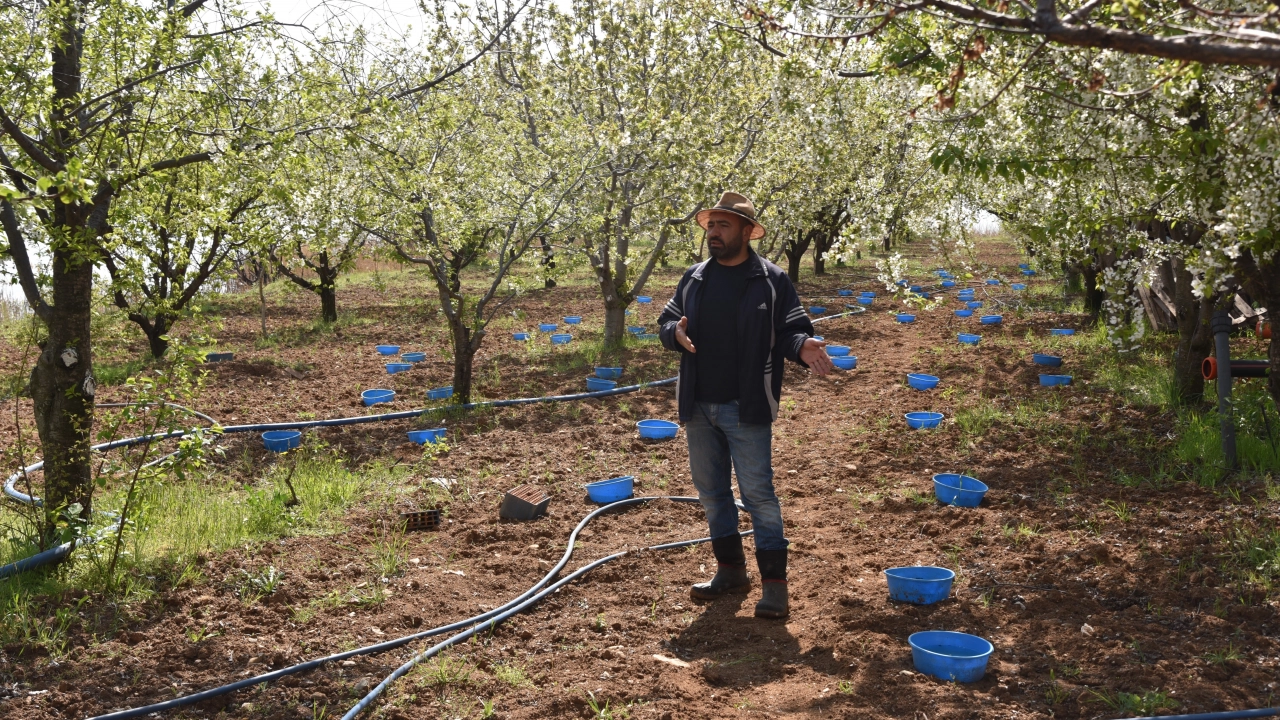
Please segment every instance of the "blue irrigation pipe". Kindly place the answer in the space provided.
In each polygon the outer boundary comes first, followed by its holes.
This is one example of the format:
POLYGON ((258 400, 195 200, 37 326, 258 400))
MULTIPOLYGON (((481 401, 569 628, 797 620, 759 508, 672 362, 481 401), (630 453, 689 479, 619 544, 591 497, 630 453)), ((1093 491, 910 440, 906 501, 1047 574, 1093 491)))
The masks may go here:
POLYGON ((1280 707, 1265 708, 1189 714, 1156 716, 1146 716, 1139 718, 1132 718, 1127 720, 1241 720, 1246 718, 1267 717, 1280 715, 1280 707))

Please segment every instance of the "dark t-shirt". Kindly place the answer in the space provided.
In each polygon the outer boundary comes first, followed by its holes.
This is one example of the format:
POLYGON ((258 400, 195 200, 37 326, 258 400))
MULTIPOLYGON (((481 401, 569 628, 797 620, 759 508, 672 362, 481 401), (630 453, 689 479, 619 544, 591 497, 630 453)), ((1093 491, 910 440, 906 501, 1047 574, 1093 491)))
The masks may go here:
POLYGON ((740 398, 739 382, 738 314, 751 262, 744 262, 732 267, 723 266, 713 259, 705 267, 697 318, 695 399, 701 402, 726 403, 740 398))

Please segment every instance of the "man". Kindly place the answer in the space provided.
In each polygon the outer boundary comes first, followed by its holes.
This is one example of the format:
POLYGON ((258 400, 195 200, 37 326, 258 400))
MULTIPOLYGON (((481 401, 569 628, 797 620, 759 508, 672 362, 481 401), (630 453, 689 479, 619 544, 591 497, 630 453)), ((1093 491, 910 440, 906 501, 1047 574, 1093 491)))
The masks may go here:
POLYGON ((777 414, 785 357, 823 376, 833 368, 823 342, 812 339, 813 328, 792 284, 782 270, 755 253, 748 244, 765 234, 749 198, 726 191, 715 207, 696 214, 697 223, 704 229, 711 258, 688 269, 659 319, 660 336, 665 348, 682 353, 677 390, 680 421, 685 424, 693 482, 708 519, 718 570, 711 581, 691 587, 692 598, 707 600, 750 589, 731 480, 730 466, 736 471, 743 506, 751 516, 763 595, 754 612, 761 618, 785 618, 789 613, 786 573, 788 540, 784 536, 780 505, 772 484, 771 425, 777 414))

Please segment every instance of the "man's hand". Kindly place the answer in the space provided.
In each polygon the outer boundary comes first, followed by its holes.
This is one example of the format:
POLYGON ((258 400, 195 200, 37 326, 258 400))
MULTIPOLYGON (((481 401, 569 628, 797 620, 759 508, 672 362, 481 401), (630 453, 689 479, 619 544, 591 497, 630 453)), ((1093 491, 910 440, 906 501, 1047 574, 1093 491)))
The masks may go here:
POLYGON ((800 350, 800 359, 808 366, 811 371, 820 376, 825 376, 835 368, 825 349, 827 342, 807 337, 800 350))
POLYGON ((675 328, 675 336, 678 342, 690 353, 696 353, 696 348, 687 335, 687 327, 688 323, 687 318, 682 316, 675 328))

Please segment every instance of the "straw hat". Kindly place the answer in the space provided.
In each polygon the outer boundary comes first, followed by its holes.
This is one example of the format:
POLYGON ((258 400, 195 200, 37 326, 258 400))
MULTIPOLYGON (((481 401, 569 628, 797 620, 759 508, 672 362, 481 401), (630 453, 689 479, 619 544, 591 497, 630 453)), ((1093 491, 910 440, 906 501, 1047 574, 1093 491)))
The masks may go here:
POLYGON ((755 240, 765 236, 765 229, 756 219, 756 213, 753 203, 746 196, 733 192, 724 192, 716 206, 699 211, 695 217, 697 224, 705 230, 711 213, 716 212, 727 212, 738 216, 750 222, 753 226, 750 239, 755 240))

